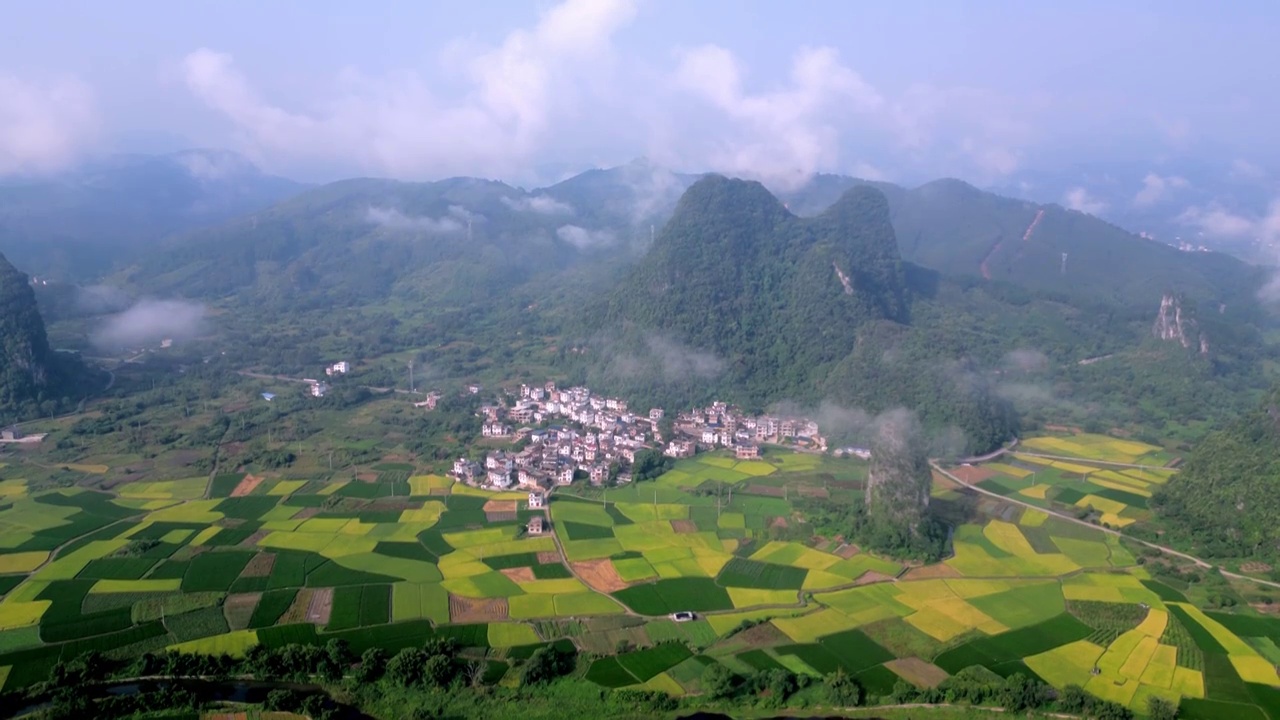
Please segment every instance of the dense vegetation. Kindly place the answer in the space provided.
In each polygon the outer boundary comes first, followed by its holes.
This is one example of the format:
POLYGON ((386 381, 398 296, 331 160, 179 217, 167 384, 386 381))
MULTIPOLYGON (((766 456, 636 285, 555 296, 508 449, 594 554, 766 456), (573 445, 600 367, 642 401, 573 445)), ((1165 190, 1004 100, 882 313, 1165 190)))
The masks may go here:
POLYGON ((1191 545, 1201 556, 1272 559, 1280 555, 1280 499, 1276 492, 1276 482, 1280 475, 1280 456, 1275 452, 1280 443, 1280 389, 1276 389, 1259 406, 1220 431, 1211 434, 1191 452, 1181 472, 1152 499, 1172 536, 1191 545))

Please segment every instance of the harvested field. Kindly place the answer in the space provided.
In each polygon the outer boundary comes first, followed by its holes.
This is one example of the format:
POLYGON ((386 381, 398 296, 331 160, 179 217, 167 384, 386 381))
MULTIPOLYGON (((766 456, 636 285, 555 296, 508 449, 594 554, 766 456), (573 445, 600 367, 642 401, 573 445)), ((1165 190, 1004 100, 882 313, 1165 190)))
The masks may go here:
POLYGON ((225 617, 231 630, 242 630, 247 628, 251 617, 261 597, 261 593, 228 594, 223 607, 225 617))
POLYGON ((859 586, 885 582, 892 582, 894 578, 888 575, 874 571, 867 571, 855 580, 854 584, 859 586))
POLYGON ((301 508, 298 512, 293 515, 291 519, 300 520, 309 519, 318 515, 324 510, 319 507, 307 507, 305 508, 301 508))
POLYGON ((240 497, 249 495, 266 479, 263 477, 259 477, 251 475, 246 475, 236 487, 231 492, 230 497, 240 497))
POLYGON ((265 577, 270 575, 273 568, 275 560, 275 554, 271 553, 260 553, 253 557, 245 567, 241 574, 242 577, 265 577))
POLYGON ((787 492, 785 488, 759 485, 749 485, 742 491, 748 494, 775 497, 784 497, 787 492))
POLYGON ((962 466, 950 469, 952 474, 966 484, 974 484, 990 478, 998 473, 985 468, 974 466, 962 466))
POLYGON ((506 598, 479 599, 467 598, 449 594, 449 606, 450 622, 455 623, 481 623, 508 619, 509 613, 509 606, 506 598))
POLYGON ((319 625, 324 625, 329 622, 332 610, 334 592, 333 588, 323 588, 313 591, 307 607, 305 621, 319 625))
POLYGON ((670 523, 674 532, 679 534, 694 533, 698 531, 697 526, 690 520, 671 520, 670 523))
POLYGON ((1241 572, 1255 574, 1268 572, 1272 569, 1271 565, 1262 562, 1254 561, 1250 561, 1241 564, 1240 568, 1241 572))
POLYGON ((510 512, 485 512, 486 522, 493 523, 510 522, 518 519, 518 514, 514 511, 510 512))
POLYGON ((939 563, 910 569, 900 578, 905 581, 944 578, 955 578, 964 576, 960 572, 948 565, 939 563))
POLYGON ((799 496, 810 498, 815 498, 828 499, 830 494, 827 488, 821 487, 803 485, 797 488, 799 496))
POLYGON ((927 688, 935 687, 948 677, 948 673, 940 668, 915 657, 909 657, 889 661, 885 665, 897 675, 918 687, 927 688))
POLYGON ((539 564, 552 564, 561 562, 561 558, 558 551, 542 551, 537 553, 537 559, 539 564))
POLYGON ((516 500, 497 500, 491 499, 484 503, 482 509, 486 514, 493 513, 516 513, 518 509, 516 500))
POLYGON ((590 587, 598 592, 611 593, 628 587, 627 583, 619 576, 610 559, 603 558, 594 560, 572 563, 571 566, 575 573, 590 587))
POLYGON ((518 567, 516 568, 508 568, 500 570, 501 573, 513 581, 518 583, 523 582, 531 582, 537 579, 531 567, 518 567))
MULTIPOLYGON (((292 604, 280 618, 277 624, 294 624, 308 622, 307 618, 309 609, 313 596, 320 591, 312 589, 301 589, 297 594, 292 604)), ((331 589, 326 590, 331 593, 331 589)))
POLYGON ((833 554, 834 554, 843 559, 848 559, 860 553, 860 548, 855 545, 851 545, 845 544, 838 548, 833 554))
POLYGON ((271 531, 263 530, 259 530, 250 535, 238 544, 239 547, 257 547, 259 542, 271 534, 271 531))

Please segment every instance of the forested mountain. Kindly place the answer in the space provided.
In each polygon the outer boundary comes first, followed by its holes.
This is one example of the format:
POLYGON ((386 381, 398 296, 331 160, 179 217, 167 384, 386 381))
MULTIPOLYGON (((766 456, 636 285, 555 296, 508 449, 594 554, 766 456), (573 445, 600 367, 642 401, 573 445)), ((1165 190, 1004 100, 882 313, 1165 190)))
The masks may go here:
POLYGON ((137 285, 150 291, 213 298, 236 294, 287 309, 370 302, 390 298, 451 304, 486 303, 495 294, 505 294, 542 274, 558 271, 582 259, 626 253, 633 239, 625 228, 606 228, 579 218, 577 208, 546 193, 529 193, 496 181, 459 178, 429 183, 363 179, 333 183, 230 223, 170 238, 165 251, 145 260, 131 275, 137 285))
POLYGON ((0 425, 37 414, 49 414, 68 405, 82 393, 90 375, 75 357, 51 350, 28 276, 19 271, 0 253, 0 425))
POLYGON ((1185 253, 1158 241, 1146 239, 1095 217, 1055 205, 1042 205, 985 192, 958 180, 938 180, 913 189, 839 176, 819 175, 799 191, 784 196, 792 210, 802 215, 818 213, 849 187, 870 183, 884 192, 889 201, 894 226, 904 259, 953 274, 966 274, 1101 301, 1149 305, 1173 289, 1197 300, 1225 303, 1229 307, 1252 306, 1256 291, 1263 281, 1263 273, 1233 257, 1217 253, 1185 253))
POLYGON ((979 376, 968 383, 956 383, 942 360, 964 360, 939 354, 883 360, 902 346, 900 331, 911 329, 911 301, 931 284, 931 273, 904 264, 899 256, 884 194, 870 187, 853 188, 821 215, 807 220, 794 216, 759 183, 708 176, 691 186, 649 252, 597 313, 594 325, 622 333, 614 342, 641 354, 655 342, 709 354, 723 364, 722 372, 693 374, 682 391, 702 395, 718 392, 755 405, 786 399, 812 403, 824 398, 859 404, 875 411, 907 403, 936 424, 954 424, 964 429, 971 448, 984 449, 1000 442, 1014 431, 1009 405, 994 395, 979 376), (891 365, 906 369, 911 377, 897 376, 886 393, 871 388, 895 372, 891 365))
POLYGON ((1169 532, 1178 539, 1193 544, 1196 554, 1206 557, 1250 557, 1271 561, 1280 556, 1280 493, 1276 492, 1280 474, 1280 389, 1276 389, 1252 411, 1241 416, 1225 428, 1208 436, 1190 455, 1180 471, 1153 500, 1169 532))
POLYGON ((961 427, 971 450, 989 447, 1012 431, 1011 403, 1032 420, 1184 426, 1228 415, 1265 383, 1258 362, 1264 346, 1257 328, 1225 313, 1204 313, 1186 296, 1177 295, 1177 310, 1194 338, 1210 337, 1208 350, 1156 332, 1163 294, 1152 296, 1150 304, 1123 304, 1112 298, 1028 289, 1004 281, 944 275, 900 260, 885 192, 855 183, 821 215, 798 218, 758 184, 710 176, 692 186, 646 256, 606 300, 585 313, 584 358, 565 356, 593 381, 666 403, 725 396, 757 406, 784 399, 814 406, 827 402, 874 412, 902 405, 916 409, 928 425, 961 427))
POLYGON ((244 213, 258 210, 299 192, 305 186, 282 178, 265 175, 242 157, 225 151, 195 150, 160 156, 113 156, 53 178, 9 180, 0 185, 0 249, 28 271, 65 280, 92 280, 109 268, 130 264, 163 237, 187 229, 221 222, 244 213))

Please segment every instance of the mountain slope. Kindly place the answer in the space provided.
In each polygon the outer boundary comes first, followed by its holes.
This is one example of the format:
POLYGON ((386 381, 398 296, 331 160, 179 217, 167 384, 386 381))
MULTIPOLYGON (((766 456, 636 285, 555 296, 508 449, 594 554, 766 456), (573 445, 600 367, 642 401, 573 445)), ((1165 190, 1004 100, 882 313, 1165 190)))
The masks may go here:
POLYGON ((533 194, 495 181, 457 178, 427 184, 368 179, 348 180, 316 188, 266 210, 231 222, 168 239, 165 251, 145 260, 130 274, 134 284, 151 292, 213 298, 242 293, 280 308, 366 303, 390 298, 458 304, 483 303, 542 274, 567 267, 583 259, 625 251, 627 241, 617 233, 593 225, 581 226, 575 211, 542 194, 533 194))
POLYGON ((884 195, 871 187, 854 188, 817 218, 797 218, 760 184, 708 175, 689 189, 649 253, 611 295, 606 308, 594 321, 597 329, 620 329, 631 337, 618 342, 635 347, 677 347, 713 355, 723 363, 723 371, 712 378, 708 372, 673 390, 683 401, 720 392, 741 402, 760 405, 785 399, 809 403, 829 399, 881 410, 906 402, 936 425, 961 424, 971 448, 989 448, 1012 432, 1012 419, 1007 407, 977 382, 961 388, 941 367, 939 354, 902 358, 892 363, 911 373, 913 389, 898 384, 887 393, 870 393, 850 380, 852 358, 863 355, 879 361, 915 330, 910 326, 912 297, 929 274, 901 263, 884 195))
MULTIPOLYGON (((970 274, 1063 294, 1135 305, 1156 304, 1165 292, 1179 292, 1198 300, 1218 302, 1231 306, 1254 305, 1254 295, 1263 278, 1260 272, 1235 258, 1217 253, 1185 253, 1167 245, 1138 236, 1095 217, 1053 205, 1041 205, 984 192, 961 181, 947 179, 908 189, 883 183, 873 184, 884 191, 890 203, 894 226, 904 259, 952 274, 970 274)), ((808 186, 785 197, 800 214, 813 213, 826 206, 844 189, 870 183, 857 179, 830 175, 816 177, 808 186)))
POLYGON ((258 210, 299 192, 305 186, 286 179, 265 175, 241 156, 222 151, 194 150, 161 156, 114 156, 51 179, 15 181, 0 185, 0 248, 16 262, 40 275, 55 275, 65 279, 93 279, 108 267, 126 265, 164 236, 195 227, 217 223, 243 213, 258 210))
POLYGON ((51 412, 69 404, 69 399, 79 394, 88 375, 77 359, 51 350, 28 276, 20 272, 0 253, 0 425, 41 412, 51 412))

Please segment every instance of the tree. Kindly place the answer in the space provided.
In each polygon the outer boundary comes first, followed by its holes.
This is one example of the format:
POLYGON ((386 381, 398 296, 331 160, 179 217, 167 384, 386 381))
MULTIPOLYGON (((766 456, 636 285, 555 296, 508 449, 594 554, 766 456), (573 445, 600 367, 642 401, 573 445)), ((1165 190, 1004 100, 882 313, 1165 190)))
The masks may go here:
POLYGON ((1178 713, 1178 707, 1166 699, 1156 696, 1152 696, 1148 699, 1147 706, 1147 714, 1150 720, 1176 720, 1178 713))
POLYGON ((548 682, 573 670, 575 663, 575 654, 563 652, 553 647, 541 647, 533 653, 522 669, 521 680, 523 684, 534 685, 548 682))
POLYGON ((838 707, 856 707, 862 704, 864 696, 864 690, 859 682, 841 670, 828 674, 824 680, 824 691, 829 702, 838 707))
POLYGON ((729 698, 735 693, 737 679, 733 672, 726 667, 717 663, 706 668, 702 675, 702 687, 712 699, 729 698))
POLYGON ((391 658, 386 667, 386 676, 394 683, 403 687, 410 687, 419 683, 422 679, 422 673, 427 657, 426 653, 422 650, 417 648, 405 648, 391 658))
POLYGON ((358 683, 369 683, 378 680, 385 672, 387 664, 387 654, 383 649, 374 647, 367 650, 362 654, 355 676, 358 683))

